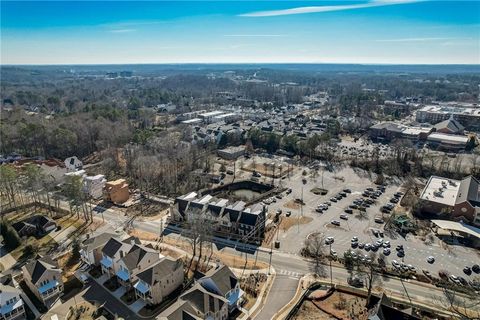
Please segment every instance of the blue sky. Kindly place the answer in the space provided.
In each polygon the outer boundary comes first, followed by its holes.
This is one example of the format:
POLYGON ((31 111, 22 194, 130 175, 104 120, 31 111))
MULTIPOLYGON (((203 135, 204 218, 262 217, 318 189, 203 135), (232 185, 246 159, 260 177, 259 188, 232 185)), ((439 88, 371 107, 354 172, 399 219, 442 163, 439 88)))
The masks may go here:
POLYGON ((283 62, 319 63, 446 64, 480 64, 480 1, 425 1, 407 0, 313 1, 161 1, 134 2, 124 1, 86 1, 82 2, 64 1, 5 1, 1 0, 1 64, 65 64, 174 63, 200 62, 209 63, 250 63, 283 62))

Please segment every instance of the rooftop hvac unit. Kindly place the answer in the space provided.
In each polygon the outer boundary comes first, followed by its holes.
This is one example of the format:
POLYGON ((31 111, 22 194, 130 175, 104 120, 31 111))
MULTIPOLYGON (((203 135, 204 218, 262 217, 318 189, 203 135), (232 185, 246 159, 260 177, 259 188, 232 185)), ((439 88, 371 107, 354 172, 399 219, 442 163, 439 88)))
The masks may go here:
POLYGON ((443 193, 440 191, 436 191, 435 193, 434 191, 434 196, 439 197, 443 197, 443 193))

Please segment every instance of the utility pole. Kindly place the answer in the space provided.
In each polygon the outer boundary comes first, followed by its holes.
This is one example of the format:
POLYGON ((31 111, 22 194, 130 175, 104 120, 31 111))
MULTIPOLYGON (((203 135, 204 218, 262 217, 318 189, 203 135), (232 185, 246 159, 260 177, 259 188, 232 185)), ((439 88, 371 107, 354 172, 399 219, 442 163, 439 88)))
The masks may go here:
POLYGON ((269 268, 268 275, 272 274, 271 273, 271 264, 273 252, 273 242, 271 245, 271 248, 269 260, 269 268))

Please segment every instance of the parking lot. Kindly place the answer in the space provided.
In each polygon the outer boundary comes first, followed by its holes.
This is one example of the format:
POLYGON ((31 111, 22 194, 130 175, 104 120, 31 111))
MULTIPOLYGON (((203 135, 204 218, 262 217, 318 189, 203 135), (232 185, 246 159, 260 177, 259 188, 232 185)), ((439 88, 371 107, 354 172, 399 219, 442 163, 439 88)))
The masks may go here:
MULTIPOLYGON (((366 214, 360 217, 358 209, 353 209, 351 214, 346 214, 345 210, 357 199, 365 198, 361 195, 368 187, 377 190, 377 186, 373 183, 374 177, 363 171, 346 167, 338 168, 332 172, 319 170, 316 176, 312 176, 310 169, 296 167, 290 176, 283 179, 276 179, 275 183, 292 190, 290 194, 283 192, 281 199, 277 199, 268 205, 269 214, 282 210, 282 217, 290 210, 292 217, 298 217, 302 215, 313 218, 311 222, 294 226, 285 231, 279 231, 280 251, 298 255, 308 234, 320 232, 334 238, 333 248, 340 257, 346 250, 351 249, 351 238, 357 236, 359 244, 373 244, 379 239, 390 242, 391 253, 384 257, 389 267, 394 259, 399 263, 411 264, 417 271, 428 270, 434 275, 438 275, 438 271, 445 270, 452 274, 470 278, 461 271, 466 266, 471 266, 478 263, 479 258, 477 250, 460 246, 450 246, 450 250, 443 249, 438 239, 428 245, 416 237, 409 234, 406 239, 395 234, 375 235, 373 231, 383 231, 384 224, 375 222, 375 218, 380 218, 386 221, 390 214, 381 212, 381 207, 388 203, 401 188, 402 181, 397 179, 389 181, 384 191, 370 206, 365 209, 366 214), (329 200, 347 188, 352 192, 336 202, 329 200), (331 202, 329 208, 321 213, 316 211, 316 207, 328 201, 331 202), (329 190, 326 195, 314 194, 311 190, 315 188, 323 188, 329 190), (396 246, 403 245, 405 255, 401 257, 397 256, 396 246), (303 207, 298 204, 294 210, 291 204, 303 198, 303 207), (426 261, 429 256, 433 256, 436 260, 431 264, 426 261), (340 221, 340 226, 331 225, 332 220, 340 221), (349 220, 344 220, 340 218, 343 213, 349 220), (303 175, 305 169, 308 175, 303 175)), ((353 249, 359 255, 364 255, 370 253, 357 247, 353 249)), ((380 256, 384 255, 382 246, 376 253, 380 256)))

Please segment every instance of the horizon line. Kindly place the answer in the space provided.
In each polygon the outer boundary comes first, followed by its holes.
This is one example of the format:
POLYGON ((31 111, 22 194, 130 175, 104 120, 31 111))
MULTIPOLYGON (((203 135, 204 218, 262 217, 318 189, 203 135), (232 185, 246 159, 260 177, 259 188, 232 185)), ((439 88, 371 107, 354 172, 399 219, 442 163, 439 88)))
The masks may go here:
POLYGON ((0 63, 0 67, 13 66, 100 66, 104 65, 105 66, 138 65, 191 65, 195 64, 200 65, 259 65, 263 64, 272 65, 288 64, 295 65, 347 65, 384 66, 480 66, 480 63, 389 63, 375 62, 371 63, 353 62, 148 62, 144 63, 140 62, 126 62, 124 63, 56 63, 50 64, 37 63, 39 64, 31 63, 22 63, 18 64, 16 63, 4 64, 0 63))

